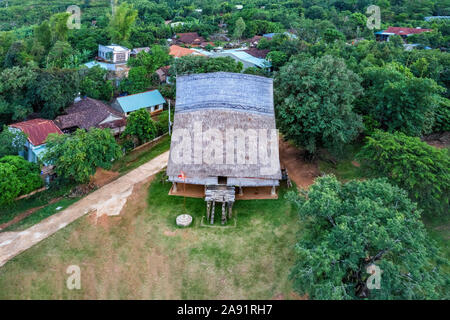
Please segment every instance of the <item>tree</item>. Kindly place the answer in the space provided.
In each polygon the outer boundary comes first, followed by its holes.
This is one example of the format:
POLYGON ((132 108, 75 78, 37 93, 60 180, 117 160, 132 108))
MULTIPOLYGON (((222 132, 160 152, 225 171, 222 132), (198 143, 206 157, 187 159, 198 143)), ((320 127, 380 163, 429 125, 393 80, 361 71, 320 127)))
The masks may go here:
POLYGON ((244 21, 242 17, 239 17, 236 21, 233 34, 234 39, 240 39, 246 27, 245 21, 244 21))
POLYGON ((47 61, 47 67, 51 66, 54 67, 62 68, 67 60, 73 52, 73 50, 69 42, 63 41, 56 41, 56 42, 50 50, 48 54, 47 61))
POLYGON ((140 145, 145 142, 155 139, 158 133, 158 129, 151 117, 149 113, 146 109, 139 109, 139 110, 132 112, 127 119, 127 123, 126 128, 122 134, 122 138, 129 137, 137 140, 137 144, 140 145))
POLYGON ((345 37, 343 33, 336 29, 330 28, 329 28, 325 30, 324 35, 324 40, 329 43, 336 42, 334 41, 341 40, 345 40, 345 37))
POLYGON ((23 120, 28 115, 34 111, 31 107, 36 103, 37 98, 34 94, 34 87, 36 83, 38 75, 38 71, 35 67, 29 66, 21 67, 17 66, 12 68, 8 68, 0 72, 0 125, 9 124, 13 121, 23 120))
POLYGON ((42 69, 39 74, 35 83, 34 82, 33 94, 37 99, 37 105, 38 107, 36 111, 40 111, 43 117, 50 119, 54 119, 59 114, 68 106, 73 103, 76 96, 79 92, 79 74, 77 70, 69 69, 42 69))
POLYGON ((440 265, 448 262, 440 256, 435 244, 428 236, 420 218, 420 211, 407 196, 406 192, 382 179, 359 181, 351 181, 343 185, 333 176, 324 176, 317 179, 304 197, 290 196, 298 206, 301 219, 306 225, 306 233, 296 245, 297 259, 290 276, 294 283, 295 290, 302 294, 308 294, 311 299, 438 299, 444 296, 442 287, 445 283, 445 278, 440 269, 440 265), (374 268, 374 265, 379 268, 377 273, 380 277, 380 289, 376 290, 368 287, 370 273, 368 267, 374 268))
POLYGON ((38 165, 34 163, 29 162, 22 157, 17 155, 10 155, 0 158, 0 164, 7 164, 11 165, 14 169, 14 175, 18 178, 20 182, 17 186, 19 189, 19 195, 27 194, 43 186, 43 180, 40 175, 41 171, 38 165))
POLYGON ((23 149, 27 139, 26 135, 20 130, 11 130, 4 124, 3 130, 0 134, 0 158, 10 155, 16 155, 23 149))
POLYGON ((418 136, 430 131, 435 115, 435 110, 439 102, 439 94, 445 91, 442 87, 438 86, 435 81, 427 78, 417 78, 411 73, 409 69, 396 63, 391 63, 382 67, 370 67, 364 70, 362 84, 365 89, 363 98, 358 101, 358 109, 362 114, 370 116, 379 123, 381 128, 385 130, 392 131, 399 130, 409 135, 418 136))
POLYGON ((360 116, 353 112, 352 105, 353 101, 362 91, 359 77, 346 67, 344 60, 327 55, 320 58, 292 58, 290 62, 281 68, 275 79, 277 114, 277 120, 281 131, 287 139, 292 139, 297 145, 305 147, 310 154, 316 153, 317 149, 323 146, 338 150, 347 143, 351 142, 362 128, 362 122, 360 116))
POLYGON ((120 90, 129 94, 134 94, 142 92, 148 89, 151 84, 151 80, 147 71, 142 65, 138 67, 134 67, 130 69, 128 74, 128 78, 124 79, 120 84, 120 90))
POLYGON ((128 40, 130 36, 133 25, 134 26, 138 13, 138 11, 134 9, 128 4, 124 2, 119 5, 116 9, 114 15, 110 18, 109 29, 111 40, 115 43, 122 44, 128 40))
POLYGON ((113 135, 110 129, 101 129, 93 128, 88 131, 79 129, 71 135, 62 135, 50 134, 47 140, 47 151, 42 158, 44 162, 55 165, 55 170, 58 176, 80 183, 87 183, 98 167, 106 169, 110 169, 112 165, 112 161, 121 157, 122 153, 120 147, 115 140, 113 135))
POLYGON ((145 68, 149 74, 151 74, 161 67, 168 65, 172 61, 172 57, 168 54, 168 49, 162 46, 158 45, 154 45, 149 53, 144 51, 140 52, 135 59, 129 59, 128 65, 132 67, 137 67, 141 66, 145 68))
POLYGON ((43 21, 39 26, 35 27, 34 31, 34 35, 38 42, 47 50, 49 50, 52 44, 52 34, 50 25, 48 21, 43 21))
POLYGON ((191 74, 202 73, 217 72, 221 71, 226 72, 231 72, 238 73, 242 71, 243 65, 241 62, 237 62, 230 57, 206 58, 208 57, 191 55, 192 56, 185 56, 178 59, 175 59, 169 71, 170 76, 175 80, 175 75, 191 74))
POLYGON ((103 69, 97 65, 92 68, 88 69, 86 73, 82 79, 80 83, 80 91, 81 95, 85 95, 90 97, 94 99, 100 99, 106 101, 111 100, 114 90, 113 86, 111 81, 106 80, 107 70, 103 69))
POLYGON ((12 203, 15 198, 19 195, 20 191, 20 182, 14 172, 15 171, 14 167, 6 163, 0 163, 0 206, 6 205, 12 203))
POLYGON ((273 67, 277 70, 281 67, 288 61, 288 57, 284 52, 280 51, 273 51, 269 52, 266 58, 267 60, 271 62, 273 67))
POLYGON ((369 174, 378 177, 387 177, 393 183, 408 191, 410 197, 419 204, 426 214, 441 213, 448 213, 449 207, 450 183, 450 158, 447 150, 440 150, 425 143, 421 142, 419 138, 409 137, 402 133, 395 133, 393 134, 377 130, 373 135, 367 138, 367 142, 360 152, 357 157, 361 160, 362 166, 369 174))
POLYGON ((68 34, 69 28, 68 30, 67 22, 71 14, 67 12, 61 12, 63 13, 58 13, 53 15, 50 19, 50 25, 52 32, 52 42, 54 43, 57 41, 63 41, 61 42, 67 41, 68 34))

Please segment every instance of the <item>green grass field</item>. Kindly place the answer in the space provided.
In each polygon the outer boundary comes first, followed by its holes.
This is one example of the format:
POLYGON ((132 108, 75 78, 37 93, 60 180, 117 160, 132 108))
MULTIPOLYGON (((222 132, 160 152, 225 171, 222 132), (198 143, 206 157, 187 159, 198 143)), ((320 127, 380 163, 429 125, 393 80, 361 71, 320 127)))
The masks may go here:
POLYGON ((214 227, 201 227, 201 219, 205 212, 205 202, 201 199, 186 199, 186 211, 194 217, 193 225, 185 229, 178 228, 175 223, 176 216, 184 212, 183 198, 168 196, 170 186, 159 173, 151 184, 137 188, 119 217, 111 217, 94 224, 89 217, 82 218, 13 259, 0 269, 0 299, 99 299, 215 299, 267 299, 278 297, 289 299, 297 297, 292 290, 288 275, 294 260, 293 247, 301 227, 296 212, 288 201, 284 199, 285 188, 280 189, 278 200, 237 201, 234 208, 234 217, 229 223, 230 228, 222 228, 218 222, 214 227), (82 289, 71 291, 66 288, 66 267, 76 264, 80 266, 82 274, 82 289))

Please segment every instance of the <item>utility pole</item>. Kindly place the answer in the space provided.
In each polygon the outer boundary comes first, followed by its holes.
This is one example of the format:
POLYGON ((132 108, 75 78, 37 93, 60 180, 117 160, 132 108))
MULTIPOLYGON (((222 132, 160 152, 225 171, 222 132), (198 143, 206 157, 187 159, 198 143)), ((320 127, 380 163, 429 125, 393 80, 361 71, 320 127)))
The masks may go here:
POLYGON ((171 101, 169 98, 169 116, 168 123, 169 129, 168 133, 169 131, 169 137, 171 134, 171 124, 172 126, 171 119, 171 101))

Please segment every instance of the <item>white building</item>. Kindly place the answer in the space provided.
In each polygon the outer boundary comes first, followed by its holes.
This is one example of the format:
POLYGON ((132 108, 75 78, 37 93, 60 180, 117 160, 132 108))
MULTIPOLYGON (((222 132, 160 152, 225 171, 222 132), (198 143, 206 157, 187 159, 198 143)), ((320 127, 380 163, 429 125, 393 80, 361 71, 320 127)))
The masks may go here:
POLYGON ((98 53, 98 57, 99 57, 110 63, 126 63, 128 60, 130 56, 131 50, 125 47, 118 45, 113 44, 107 46, 99 45, 98 53))

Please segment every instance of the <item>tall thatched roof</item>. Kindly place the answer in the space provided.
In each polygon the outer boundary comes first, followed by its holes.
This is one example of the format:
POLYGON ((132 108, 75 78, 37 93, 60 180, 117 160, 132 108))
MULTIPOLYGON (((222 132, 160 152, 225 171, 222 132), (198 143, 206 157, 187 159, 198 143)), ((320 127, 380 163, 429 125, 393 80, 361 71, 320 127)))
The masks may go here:
MULTIPOLYGON (((177 177, 183 170, 191 184, 194 180, 204 181, 209 177, 216 177, 220 176, 234 178, 267 179, 271 181, 281 179, 278 151, 278 140, 269 136, 276 133, 273 99, 273 80, 265 77, 232 73, 219 72, 217 73, 199 74, 177 77, 177 98, 176 102, 171 150, 167 171, 168 176, 177 177), (215 159, 223 159, 222 163, 206 163, 204 159, 199 163, 181 163, 176 159, 177 153, 177 132, 184 132, 186 139, 188 134, 193 144, 196 137, 195 129, 200 122, 203 134, 209 130, 215 130, 219 133, 223 148, 218 153, 212 152, 215 159), (230 163, 228 144, 237 148, 238 139, 250 134, 252 129, 254 133, 267 132, 265 141, 258 135, 256 140, 245 139, 245 150, 235 150, 230 163), (261 149, 275 160, 275 164, 264 162, 260 154, 261 149), (229 133, 240 129, 244 130, 231 139, 229 133), (245 161, 240 153, 240 163, 235 152, 244 152, 245 161), (272 170, 265 170, 269 165, 272 170)), ((205 139, 200 143, 203 152, 211 154, 210 140, 205 139)), ((193 146, 192 153, 196 152, 193 146)))

